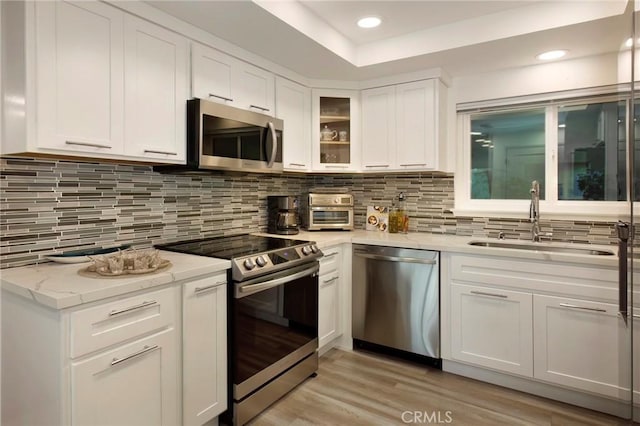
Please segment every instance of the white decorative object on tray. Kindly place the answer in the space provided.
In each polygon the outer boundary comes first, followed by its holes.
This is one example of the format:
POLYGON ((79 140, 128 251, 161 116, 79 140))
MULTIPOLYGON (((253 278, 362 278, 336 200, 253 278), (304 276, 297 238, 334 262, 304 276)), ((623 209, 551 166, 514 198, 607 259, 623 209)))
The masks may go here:
POLYGON ((84 272, 93 272, 105 276, 117 276, 127 274, 141 274, 150 273, 170 265, 169 261, 161 258, 159 250, 153 249, 144 249, 142 250, 128 249, 111 255, 105 256, 92 256, 91 258, 95 263, 86 268, 84 272))

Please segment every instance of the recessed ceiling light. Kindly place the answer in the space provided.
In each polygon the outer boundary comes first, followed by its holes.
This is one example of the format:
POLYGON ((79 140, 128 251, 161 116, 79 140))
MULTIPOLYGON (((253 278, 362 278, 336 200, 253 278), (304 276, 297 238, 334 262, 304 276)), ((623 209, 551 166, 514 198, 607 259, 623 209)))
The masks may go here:
POLYGON ((379 26, 381 22, 381 18, 374 16, 368 16, 362 18, 358 20, 357 25, 362 28, 373 28, 379 26))
POLYGON ((537 59, 542 60, 549 60, 558 59, 565 56, 567 54, 567 50, 553 50, 551 51, 545 52, 540 54, 536 56, 537 59))

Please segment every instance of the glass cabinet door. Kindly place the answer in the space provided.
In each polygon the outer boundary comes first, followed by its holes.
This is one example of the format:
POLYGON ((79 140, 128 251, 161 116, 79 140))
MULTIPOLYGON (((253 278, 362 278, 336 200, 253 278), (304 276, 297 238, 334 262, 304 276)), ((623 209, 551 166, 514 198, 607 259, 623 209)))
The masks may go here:
POLYGON ((349 164, 351 160, 351 102, 350 98, 321 96, 319 99, 320 105, 320 127, 319 132, 320 142, 320 164, 349 164))

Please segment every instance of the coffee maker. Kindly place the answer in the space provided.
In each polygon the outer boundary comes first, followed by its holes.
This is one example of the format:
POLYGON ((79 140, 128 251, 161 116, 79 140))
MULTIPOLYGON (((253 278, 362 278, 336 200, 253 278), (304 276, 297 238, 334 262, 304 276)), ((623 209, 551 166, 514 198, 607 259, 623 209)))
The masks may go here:
POLYGON ((267 196, 268 214, 268 232, 274 234, 291 235, 298 234, 299 230, 299 219, 298 196, 267 196))

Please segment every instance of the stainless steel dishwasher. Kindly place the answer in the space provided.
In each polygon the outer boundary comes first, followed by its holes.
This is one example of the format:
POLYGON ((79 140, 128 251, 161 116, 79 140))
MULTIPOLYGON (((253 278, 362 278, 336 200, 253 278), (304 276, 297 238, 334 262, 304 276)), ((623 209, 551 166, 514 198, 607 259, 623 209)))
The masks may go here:
POLYGON ((354 346, 373 349, 398 351, 398 354, 416 354, 421 357, 426 357, 440 366, 440 345, 439 330, 440 326, 439 305, 439 252, 433 251, 353 244, 353 288, 352 313, 354 346))

